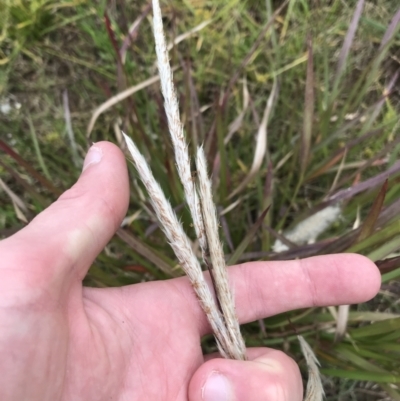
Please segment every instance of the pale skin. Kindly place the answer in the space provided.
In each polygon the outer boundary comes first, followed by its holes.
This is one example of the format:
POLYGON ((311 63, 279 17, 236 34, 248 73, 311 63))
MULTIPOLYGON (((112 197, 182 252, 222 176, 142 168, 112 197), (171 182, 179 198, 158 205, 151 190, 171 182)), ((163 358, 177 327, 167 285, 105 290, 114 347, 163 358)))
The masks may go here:
MULTIPOLYGON (((108 142, 99 142, 86 159, 86 168, 75 185, 21 231, 0 243, 0 400, 5 401, 89 401, 94 400, 145 401, 301 401, 303 394, 301 377, 296 363, 282 352, 266 348, 249 348, 247 362, 224 360, 215 355, 204 357, 200 345, 200 338, 211 330, 186 277, 109 289, 84 288, 81 282, 93 261, 115 232, 127 210, 129 194, 129 181, 124 157, 118 148, 108 142)), ((378 292, 381 277, 374 264, 362 256, 343 254, 286 262, 254 262, 231 267, 229 271, 230 281, 234 291, 239 321, 244 323, 294 309, 315 306, 357 303, 369 300, 378 292)))

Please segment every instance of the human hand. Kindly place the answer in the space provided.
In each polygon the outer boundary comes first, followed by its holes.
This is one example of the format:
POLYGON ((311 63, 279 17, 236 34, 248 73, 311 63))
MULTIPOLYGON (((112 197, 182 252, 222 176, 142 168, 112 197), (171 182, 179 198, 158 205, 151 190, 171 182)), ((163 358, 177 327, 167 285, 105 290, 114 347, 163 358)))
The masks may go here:
MULTIPOLYGON (((199 338, 210 332, 210 328, 187 279, 181 278, 107 289, 83 288, 82 281, 90 265, 118 228, 127 210, 129 194, 129 183, 124 157, 118 148, 108 142, 101 142, 92 147, 86 159, 86 168, 75 185, 21 231, 0 243, 0 401, 89 401, 94 400, 139 401, 238 401, 251 400, 302 401, 302 381, 296 363, 282 352, 265 348, 249 348, 247 362, 220 359, 216 356, 203 356, 199 338)), ((244 323, 297 308, 363 302, 374 296, 380 287, 380 275, 374 264, 363 256, 345 254, 325 256, 286 262, 254 262, 228 268, 236 300, 238 319, 244 323)))

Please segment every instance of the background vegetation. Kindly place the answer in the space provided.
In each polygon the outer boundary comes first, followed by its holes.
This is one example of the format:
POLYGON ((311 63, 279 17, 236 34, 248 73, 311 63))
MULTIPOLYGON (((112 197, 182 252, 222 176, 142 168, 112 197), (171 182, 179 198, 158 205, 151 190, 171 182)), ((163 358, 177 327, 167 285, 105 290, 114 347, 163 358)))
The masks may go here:
MULTIPOLYGON (((383 272, 380 295, 368 304, 352 306, 347 319, 337 308, 317 308, 282 314, 243 327, 247 344, 279 347, 299 359, 295 332, 301 332, 314 347, 322 364, 328 400, 400 400, 400 258, 400 228, 399 99, 400 10, 394 1, 306 0, 271 1, 187 0, 163 2, 163 10, 168 39, 173 45, 170 53, 185 126, 191 146, 204 142, 213 175, 216 201, 220 208, 221 230, 229 262, 285 259, 337 252, 358 252, 375 260, 383 272), (291 236, 299 222, 329 206, 337 212, 332 225, 328 225, 329 215, 302 226, 305 231, 299 238, 291 236), (318 224, 329 226, 315 243, 307 243, 318 224), (274 254, 273 245, 278 238, 289 250, 274 254), (348 328, 343 336, 338 330, 337 323, 343 316, 348 328)), ((121 144, 120 128, 133 137, 150 160, 154 172, 190 234, 192 229, 175 169, 158 82, 145 83, 157 74, 149 2, 126 0, 4 0, 0 5, 0 235, 4 238, 21 228, 77 180, 86 151, 92 141, 109 140, 121 144), (93 118, 93 111, 113 96, 140 84, 144 87, 106 107, 93 118)), ((182 273, 158 226, 144 191, 132 170, 131 205, 123 227, 94 263, 85 281, 88 286, 116 286, 148 280, 165 279, 182 273)), ((214 349, 212 338, 203 339, 206 352, 214 349)))

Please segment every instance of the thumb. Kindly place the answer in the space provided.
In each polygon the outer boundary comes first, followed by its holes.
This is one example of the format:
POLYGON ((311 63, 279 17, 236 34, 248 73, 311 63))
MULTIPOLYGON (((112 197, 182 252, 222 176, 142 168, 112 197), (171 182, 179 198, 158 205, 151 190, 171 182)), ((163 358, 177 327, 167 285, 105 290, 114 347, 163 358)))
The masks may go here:
POLYGON ((72 280, 82 280, 94 259, 107 243, 119 226, 127 210, 129 195, 128 175, 124 156, 118 147, 108 142, 98 142, 90 148, 85 160, 83 171, 76 184, 62 195, 59 199, 39 215, 26 227, 13 236, 0 242, 0 252, 2 256, 0 266, 4 273, 14 271, 18 272, 14 280, 17 287, 24 288, 24 283, 29 287, 47 288, 51 285, 57 288, 72 280))
POLYGON ((261 348, 248 349, 249 361, 239 361, 216 358, 207 361, 196 371, 191 380, 189 387, 189 401, 196 401, 301 401, 303 396, 302 380, 297 363, 283 352, 271 349, 261 348))

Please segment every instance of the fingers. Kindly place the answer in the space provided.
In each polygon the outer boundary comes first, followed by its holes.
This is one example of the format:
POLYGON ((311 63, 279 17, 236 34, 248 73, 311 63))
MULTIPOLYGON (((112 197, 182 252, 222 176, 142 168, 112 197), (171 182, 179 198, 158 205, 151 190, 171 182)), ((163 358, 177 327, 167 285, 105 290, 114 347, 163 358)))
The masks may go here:
POLYGON ((308 307, 359 303, 367 301, 376 295, 379 290, 381 281, 379 271, 374 263, 365 257, 354 254, 336 254, 284 262, 258 262, 235 267, 232 273, 232 284, 234 289, 239 320, 243 323, 290 310, 308 307))
MULTIPOLYGON (((376 266, 368 259, 362 256, 354 254, 340 254, 314 257, 302 260, 279 262, 256 262, 230 267, 229 272, 230 283, 234 293, 237 313, 240 323, 245 323, 290 310, 308 307, 358 303, 367 301, 377 294, 380 286, 380 273, 376 266)), ((210 328, 203 312, 200 308, 187 279, 182 278, 174 280, 175 289, 177 284, 185 300, 181 303, 191 310, 194 324, 198 324, 200 334, 203 335, 210 332, 210 328)))
MULTIPOLYGON (((48 285, 48 280, 59 280, 63 281, 67 278, 73 278, 80 280, 84 277, 91 263, 107 243, 119 226, 127 210, 129 195, 128 175, 124 157, 119 148, 109 142, 99 142, 91 147, 86 157, 84 169, 76 184, 47 209, 36 217, 28 226, 13 236, 0 243, 0 251, 2 255, 1 269, 17 269, 29 276, 29 280, 44 282, 48 285)), ((18 277, 23 279, 23 274, 18 277)))
POLYGON ((248 355, 249 361, 239 361, 223 359, 211 359, 204 363, 194 374, 189 385, 189 401, 265 401, 269 400, 280 401, 302 401, 303 392, 301 376, 297 364, 283 352, 275 350, 262 348, 248 349, 248 355))

